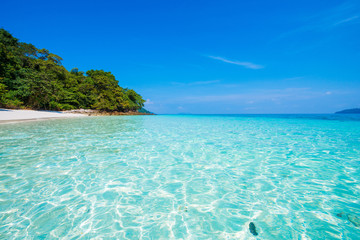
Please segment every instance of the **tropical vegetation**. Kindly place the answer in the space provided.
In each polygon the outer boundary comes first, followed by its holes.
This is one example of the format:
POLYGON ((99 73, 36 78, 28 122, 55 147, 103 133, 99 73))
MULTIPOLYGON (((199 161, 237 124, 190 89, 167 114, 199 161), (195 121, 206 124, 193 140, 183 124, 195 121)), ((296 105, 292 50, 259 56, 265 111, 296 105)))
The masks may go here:
POLYGON ((143 106, 145 101, 135 90, 120 87, 114 75, 110 72, 106 72, 102 70, 90 70, 85 73, 75 68, 69 71, 61 64, 62 58, 50 52, 46 49, 38 49, 32 44, 21 42, 4 29, 0 29, 0 107, 7 108, 24 108, 50 110, 67 110, 83 108, 86 109, 94 109, 104 111, 118 111, 123 112, 140 110, 143 106))

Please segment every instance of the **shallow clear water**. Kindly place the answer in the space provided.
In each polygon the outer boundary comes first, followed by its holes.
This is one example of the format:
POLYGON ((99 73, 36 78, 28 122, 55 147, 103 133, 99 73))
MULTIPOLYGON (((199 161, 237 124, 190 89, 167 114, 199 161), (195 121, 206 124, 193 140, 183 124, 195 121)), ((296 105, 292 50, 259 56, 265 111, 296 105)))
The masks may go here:
POLYGON ((110 238, 132 239, 360 239, 360 197, 360 118, 348 116, 320 115, 196 116, 140 116, 94 117, 79 119, 67 119, 0 125, 0 239, 71 239, 110 238), (258 236, 253 236, 249 230, 249 222, 255 223, 258 236))

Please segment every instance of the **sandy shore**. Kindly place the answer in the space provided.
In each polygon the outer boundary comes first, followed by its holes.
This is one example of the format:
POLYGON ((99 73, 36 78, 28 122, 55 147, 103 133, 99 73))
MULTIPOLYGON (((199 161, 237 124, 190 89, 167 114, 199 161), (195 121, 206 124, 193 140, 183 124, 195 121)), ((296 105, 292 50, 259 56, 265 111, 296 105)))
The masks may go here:
POLYGON ((18 110, 4 109, 0 109, 0 124, 3 123, 8 123, 15 122, 40 120, 51 119, 62 118, 83 117, 88 116, 87 114, 71 113, 66 113, 58 111, 46 111, 24 110, 18 110))

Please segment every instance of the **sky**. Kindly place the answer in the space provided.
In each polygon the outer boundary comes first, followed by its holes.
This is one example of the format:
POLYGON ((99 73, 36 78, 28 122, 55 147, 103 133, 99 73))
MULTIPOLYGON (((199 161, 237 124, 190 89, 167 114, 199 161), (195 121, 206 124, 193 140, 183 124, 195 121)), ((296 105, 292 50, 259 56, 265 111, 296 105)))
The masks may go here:
POLYGON ((231 0, 190 0, 142 1, 136 0, 104 1, 16 1, 0 0, 2 10, 0 16, 0 28, 4 28, 21 41, 34 44, 37 48, 45 48, 63 58, 62 64, 69 70, 76 67, 85 72, 91 69, 102 69, 113 73, 121 86, 134 89, 146 99, 145 108, 159 114, 175 114, 182 113, 207 114, 299 113, 331 113, 348 108, 360 107, 360 0, 304 0, 300 1, 256 0, 249 1, 231 0))

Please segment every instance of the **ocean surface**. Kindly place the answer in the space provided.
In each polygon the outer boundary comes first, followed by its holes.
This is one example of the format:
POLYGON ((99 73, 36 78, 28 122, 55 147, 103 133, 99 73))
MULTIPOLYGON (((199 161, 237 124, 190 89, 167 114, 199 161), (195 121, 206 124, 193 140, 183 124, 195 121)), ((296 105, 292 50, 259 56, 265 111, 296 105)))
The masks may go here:
POLYGON ((129 116, 97 117, 51 120, 0 125, 0 239, 220 239, 360 239, 360 115, 159 115, 155 116, 129 116))

